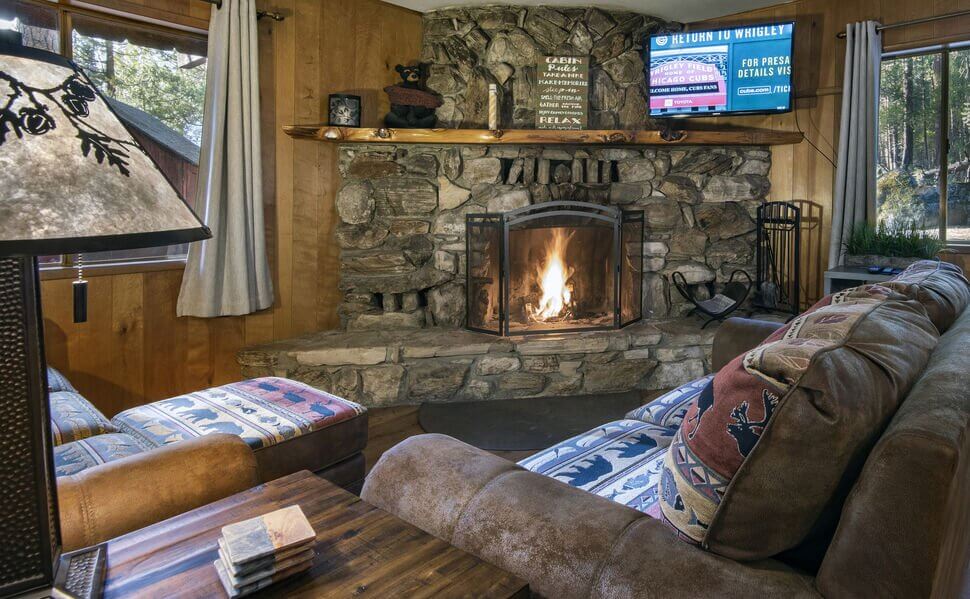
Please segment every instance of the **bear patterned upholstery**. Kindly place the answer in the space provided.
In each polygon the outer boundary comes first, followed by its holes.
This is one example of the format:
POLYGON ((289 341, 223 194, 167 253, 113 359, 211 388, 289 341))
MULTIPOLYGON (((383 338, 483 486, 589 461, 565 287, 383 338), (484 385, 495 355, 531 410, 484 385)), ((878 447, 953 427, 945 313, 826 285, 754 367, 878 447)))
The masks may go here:
POLYGON ((64 375, 57 370, 51 367, 47 367, 48 388, 50 392, 56 392, 65 391, 76 392, 76 390, 64 375))
POLYGON ((229 384, 159 401, 127 410, 114 417, 112 421, 120 431, 132 436, 145 450, 209 434, 228 433, 241 437, 256 453, 264 480, 305 469, 318 470, 360 452, 366 442, 366 420, 364 407, 296 381, 274 377, 265 377, 229 384), (327 435, 314 435, 322 430, 327 430, 327 435))
POLYGON ((50 416, 53 441, 54 445, 60 445, 103 434, 118 432, 111 422, 86 399, 76 392, 63 390, 65 391, 53 391, 49 394, 50 416))
POLYGON ((57 477, 73 475, 89 468, 143 452, 144 450, 132 436, 121 433, 108 433, 60 445, 54 448, 54 457, 55 473, 57 477))
POLYGON ((715 375, 710 374, 685 384, 667 393, 628 413, 624 418, 632 420, 638 420, 674 429, 679 428, 691 403, 708 385, 715 375))
POLYGON ((143 446, 151 448, 214 433, 226 433, 240 436, 255 451, 335 424, 364 413, 361 406, 297 382, 280 378, 259 378, 208 389, 133 408, 118 414, 112 421, 123 431, 138 439, 143 446))
POLYGON ((665 453, 675 434, 675 429, 631 419, 611 422, 553 446, 519 462, 523 468, 546 476, 638 510, 656 518, 660 516, 657 492, 665 453))

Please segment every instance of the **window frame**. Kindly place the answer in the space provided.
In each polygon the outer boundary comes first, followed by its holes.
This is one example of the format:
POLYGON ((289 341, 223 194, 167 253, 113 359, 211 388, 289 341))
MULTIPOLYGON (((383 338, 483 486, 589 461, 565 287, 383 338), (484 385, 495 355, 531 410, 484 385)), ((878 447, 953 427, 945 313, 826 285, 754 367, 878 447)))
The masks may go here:
MULTIPOLYGON (((188 25, 109 8, 93 4, 77 5, 71 0, 17 0, 24 4, 31 5, 56 12, 58 32, 59 55, 73 60, 73 20, 75 15, 117 24, 127 28, 139 28, 175 36, 192 37, 201 41, 208 40, 208 31, 188 25)), ((158 256, 153 258, 137 257, 107 261, 82 261, 86 276, 101 276, 139 272, 182 269, 185 265, 187 257, 158 256)), ((42 280, 73 278, 77 271, 77 254, 61 254, 59 262, 40 263, 39 267, 42 280)))
MULTIPOLYGON (((881 56, 881 64, 893 60, 924 56, 936 55, 940 57, 940 81, 939 122, 940 130, 938 152, 940 157, 938 186, 939 192, 939 237, 947 249, 962 253, 970 253, 970 240, 951 241, 947 239, 948 217, 948 189, 950 141, 950 56, 953 51, 961 51, 970 49, 970 39, 915 48, 884 52, 881 56)), ((879 134, 878 127, 878 111, 877 114, 877 138, 879 134)))

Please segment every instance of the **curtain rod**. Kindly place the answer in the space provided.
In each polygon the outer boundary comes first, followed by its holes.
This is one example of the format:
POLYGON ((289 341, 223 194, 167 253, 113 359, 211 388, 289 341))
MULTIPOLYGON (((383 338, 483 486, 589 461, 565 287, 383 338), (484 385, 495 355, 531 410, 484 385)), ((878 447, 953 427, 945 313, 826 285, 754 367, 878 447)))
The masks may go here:
MULTIPOLYGON (((928 17, 907 21, 900 22, 887 25, 880 25, 875 29, 879 32, 886 30, 921 24, 952 18, 970 15, 970 9, 961 11, 928 17)), ((846 34, 843 30, 835 36, 840 39, 846 38, 846 34)))
MULTIPOLYGON (((265 17, 273 20, 278 22, 283 21, 285 17, 279 12, 274 12, 258 10, 256 14, 257 14, 257 19, 261 19, 265 17)), ((221 9, 222 5, 222 0, 202 0, 209 3, 215 5, 217 9, 221 9)))

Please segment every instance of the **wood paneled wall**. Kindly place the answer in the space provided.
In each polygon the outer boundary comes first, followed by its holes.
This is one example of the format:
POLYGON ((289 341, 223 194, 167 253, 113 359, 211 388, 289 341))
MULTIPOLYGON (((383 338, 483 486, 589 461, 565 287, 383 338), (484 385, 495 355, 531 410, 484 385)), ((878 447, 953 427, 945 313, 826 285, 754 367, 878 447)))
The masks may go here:
MULTIPOLYGON (((970 8, 970 0, 936 0, 921 2, 910 0, 797 0, 793 2, 691 25, 695 30, 714 26, 788 20, 796 20, 796 41, 794 61, 796 95, 796 110, 786 115, 742 117, 715 119, 715 123, 802 131, 807 139, 798 145, 772 147, 771 191, 769 200, 794 201, 802 207, 807 220, 803 233, 803 302, 810 303, 822 296, 822 274, 827 267, 834 179, 841 110, 845 41, 835 37, 850 22, 873 19, 888 24, 958 11, 970 8)), ((945 42, 970 39, 970 16, 885 31, 883 48, 888 51, 926 46, 945 42)))
MULTIPOLYGON (((259 7, 284 13, 284 22, 260 21, 260 53, 264 184, 268 237, 277 298, 273 308, 254 315, 213 319, 175 318, 175 307, 181 280, 182 270, 158 270, 89 277, 89 322, 73 324, 70 279, 46 279, 42 285, 48 362, 66 373, 78 389, 109 415, 131 406, 240 378, 235 352, 245 346, 337 326, 338 261, 332 233, 335 222, 334 199, 338 184, 335 149, 328 144, 292 140, 280 131, 284 124, 326 122, 327 95, 336 92, 354 92, 365 98, 365 125, 374 127, 387 107, 382 88, 398 79, 393 66, 419 58, 421 40, 421 22, 419 14, 374 0, 265 0, 259 7)), ((157 18, 167 8, 170 16, 201 18, 208 14, 208 6, 198 0, 135 1, 101 0, 102 5, 149 6, 157 18)))

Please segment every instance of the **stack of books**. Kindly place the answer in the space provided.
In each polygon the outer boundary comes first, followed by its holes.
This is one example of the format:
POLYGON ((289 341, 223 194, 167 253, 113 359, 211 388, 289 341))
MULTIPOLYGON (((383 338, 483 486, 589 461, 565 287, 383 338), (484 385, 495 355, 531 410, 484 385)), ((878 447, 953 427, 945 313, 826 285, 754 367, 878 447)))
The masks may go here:
POLYGON ((311 567, 314 555, 315 532, 299 506, 291 506, 262 516, 223 527, 219 545, 219 559, 214 562, 214 566, 229 597, 240 597, 260 590, 274 583, 305 571, 311 567))

